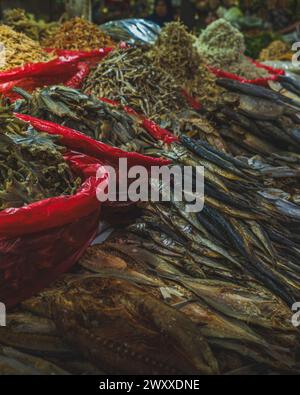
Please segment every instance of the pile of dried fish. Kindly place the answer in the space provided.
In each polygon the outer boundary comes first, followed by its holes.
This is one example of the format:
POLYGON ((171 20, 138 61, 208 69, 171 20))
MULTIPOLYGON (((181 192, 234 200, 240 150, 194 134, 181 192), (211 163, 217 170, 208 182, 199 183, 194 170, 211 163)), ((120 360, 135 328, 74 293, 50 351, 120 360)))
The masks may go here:
POLYGON ((47 54, 41 47, 38 42, 32 40, 24 34, 16 32, 11 28, 5 25, 0 25, 0 41, 3 46, 1 50, 1 61, 0 70, 2 71, 22 66, 27 63, 44 62, 51 60, 54 57, 50 54, 47 54))
POLYGON ((168 24, 163 28, 159 37, 149 54, 154 63, 171 74, 174 79, 178 83, 192 96, 198 100, 202 104, 208 105, 217 102, 221 89, 215 83, 215 78, 213 74, 209 72, 199 54, 194 46, 195 41, 195 37, 189 33, 186 27, 181 22, 173 22, 168 24))
POLYGON ((229 22, 223 19, 219 19, 207 27, 196 41, 196 47, 201 57, 205 58, 210 66, 227 71, 248 79, 253 79, 265 77, 269 75, 267 71, 257 67, 244 55, 246 48, 245 42, 242 33, 229 22))
POLYGON ((71 50, 84 50, 86 51, 108 47, 113 47, 114 44, 110 37, 105 33, 96 25, 82 18, 77 17, 66 22, 43 43, 44 47, 71 50))
MULTIPOLYGON (((30 114, 40 118, 68 126, 82 132, 91 137, 111 145, 130 151, 146 152, 147 147, 159 146, 157 142, 145 131, 136 117, 129 115, 120 107, 116 107, 83 94, 78 91, 69 88, 58 86, 54 86, 38 90, 31 95, 19 89, 15 89, 21 96, 25 97, 26 101, 18 101, 14 107, 15 111, 30 114)), ((240 115, 241 110, 236 108, 229 113, 228 91, 219 97, 224 103, 214 112, 208 111, 207 117, 216 122, 227 143, 226 148, 231 149, 233 154, 248 157, 255 157, 249 161, 250 165, 263 175, 265 186, 279 188, 292 193, 291 200, 297 203, 299 192, 297 188, 297 182, 299 175, 299 159, 296 153, 290 155, 275 148, 273 136, 264 135, 264 140, 260 142, 259 137, 250 137, 252 129, 242 131, 242 125, 236 124, 238 119, 244 119, 246 115, 240 115), (225 118, 224 112, 232 117, 225 118), (245 143, 240 137, 245 136, 245 143), (245 148, 247 143, 249 145, 248 149, 245 148), (222 117, 226 119, 221 122, 222 117), (258 143, 254 144, 257 138, 258 143), (260 153, 263 159, 258 156, 260 153)), ((179 137, 183 133, 200 138, 219 150, 224 152, 224 146, 216 134, 213 127, 195 112, 188 111, 177 120, 172 117, 170 122, 166 120, 161 122, 162 126, 170 130, 174 129, 179 137)), ((256 107, 260 114, 263 110, 262 103, 258 101, 256 107)), ((272 132, 272 125, 264 121, 264 122, 272 132)), ((251 125, 254 121, 249 119, 249 129, 251 125)))
POLYGON ((15 90, 19 95, 23 96, 26 100, 17 101, 14 105, 14 110, 18 112, 30 114, 41 119, 52 121, 80 131, 93 139, 115 146, 127 151, 133 151, 144 152, 144 148, 155 146, 156 142, 144 129, 141 125, 140 120, 136 117, 127 113, 120 107, 116 107, 86 95, 74 89, 62 86, 54 86, 36 90, 32 95, 17 87, 15 90))
POLYGON ((19 9, 10 9, 4 10, 3 15, 3 23, 9 26, 19 33, 23 33, 27 36, 33 40, 41 42, 46 39, 58 29, 58 23, 52 22, 53 23, 48 23, 43 20, 36 20, 34 15, 28 13, 23 9, 17 8, 19 9))
MULTIPOLYGON (((254 166, 264 174, 272 181, 272 178, 283 181, 283 185, 277 184, 285 189, 284 185, 294 184, 296 195, 300 166, 300 120, 297 115, 300 108, 300 104, 296 101, 265 88, 226 79, 221 79, 216 82, 228 90, 219 97, 222 104, 213 112, 208 112, 207 117, 215 123, 226 142, 229 150, 234 156, 257 157, 252 160, 254 166)), ((295 196, 292 200, 298 201, 299 197, 295 196)))
POLYGON ((47 198, 62 195, 73 194, 76 190, 79 184, 80 180, 74 178, 70 169, 63 157, 64 148, 59 145, 59 139, 43 133, 39 133, 22 121, 18 120, 6 108, 0 108, 0 115, 0 210, 13 207, 16 208, 37 201, 47 198))
MULTIPOLYGON (((80 261, 75 273, 67 275, 50 289, 24 303, 18 311, 8 315, 8 328, 0 328, 0 341, 5 358, 0 365, 0 371, 21 370, 23 366, 14 362, 19 360, 29 362, 28 373, 34 375, 39 361, 38 371, 48 374, 64 374, 68 373, 95 374, 102 372, 116 374, 209 374, 213 373, 230 374, 244 374, 297 373, 298 369, 296 355, 299 350, 299 333, 290 320, 291 310, 277 297, 257 283, 252 276, 241 272, 227 261, 215 260, 197 254, 186 245, 187 241, 185 233, 178 233, 166 219, 163 213, 168 207, 160 205, 153 207, 145 207, 143 217, 125 229, 115 231, 103 245, 91 247, 80 261)), ((188 233, 192 233, 193 224, 189 222, 186 226, 188 233)), ((180 223, 186 219, 177 211, 177 219, 180 223)), ((175 220, 173 209, 170 217, 175 220)))
POLYGON ((114 51, 100 63, 95 71, 91 72, 84 84, 83 88, 85 93, 118 101, 123 105, 128 105, 141 114, 156 122, 161 126, 172 131, 177 135, 184 134, 204 136, 205 139, 220 150, 225 150, 224 143, 219 134, 207 120, 191 109, 182 94, 182 88, 171 75, 159 67, 155 66, 147 53, 139 48, 131 48, 126 50, 118 50, 114 51))
MULTIPOLYGON (((92 247, 83 258, 80 263, 85 269, 95 273, 95 279, 91 276, 87 276, 89 283, 106 282, 109 277, 112 282, 117 279, 142 286, 145 293, 174 308, 183 314, 198 326, 199 333, 207 343, 205 349, 210 348, 221 373, 230 373, 236 369, 247 368, 253 372, 280 371, 292 371, 296 364, 296 353, 299 348, 298 330, 293 327, 290 318, 290 309, 278 298, 257 283, 250 275, 246 276, 233 270, 234 277, 226 280, 216 274, 221 271, 222 262, 213 264, 213 259, 201 257, 185 246, 184 235, 179 233, 167 224, 166 218, 162 221, 161 212, 146 211, 145 217, 135 224, 124 230, 115 232, 103 245, 92 247), (155 220, 159 221, 155 227, 155 220)), ((185 321, 178 321, 177 330, 185 330, 185 321)), ((185 220, 178 211, 178 221, 185 220)), ((230 268, 224 264, 224 269, 230 272, 230 268)), ((160 323, 164 318, 164 314, 161 314, 160 323)), ((85 282, 84 275, 81 282, 85 282)))
MULTIPOLYGON (((26 101, 18 101, 14 107, 14 111, 30 114, 40 118, 62 124, 78 130, 93 138, 123 149, 142 152, 145 147, 152 146, 155 142, 147 132, 141 127, 140 120, 136 117, 128 115, 121 107, 116 107, 103 102, 92 96, 88 96, 76 90, 60 86, 53 86, 37 90, 32 94, 27 93, 21 89, 15 87, 15 91, 26 99, 26 101)), ((165 118, 161 123, 162 126, 173 131, 178 135, 185 133, 192 135, 196 134, 199 137, 222 150, 224 150, 224 144, 219 135, 206 119, 200 116, 194 111, 186 109, 183 111, 172 115, 165 114, 165 118)))
POLYGON ((70 374, 99 375, 103 374, 102 372, 86 360, 82 356, 78 357, 78 351, 72 349, 62 337, 50 315, 45 303, 39 310, 36 306, 36 299, 26 301, 22 307, 7 315, 7 326, 0 329, 1 336, 0 347, 0 375, 66 375, 70 374))
POLYGON ((260 61, 270 61, 275 60, 273 61, 284 60, 291 61, 293 54, 289 45, 285 42, 279 40, 275 40, 266 48, 261 51, 259 58, 260 61))
MULTIPOLYGON (((297 248, 299 224, 299 208, 286 201, 279 199, 274 201, 269 199, 264 187, 264 178, 248 164, 218 150, 203 140, 196 141, 181 135, 181 145, 176 143, 162 146, 153 143, 153 139, 145 137, 145 131, 137 135, 139 139, 144 140, 143 153, 172 159, 174 163, 182 166, 186 165, 194 167, 201 165, 205 167, 206 216, 204 221, 213 237, 208 236, 207 232, 203 230, 203 226, 196 230, 196 235, 190 237, 200 238, 201 247, 197 252, 217 259, 221 256, 241 266, 240 260, 244 260, 244 270, 252 275, 274 293, 289 303, 299 296, 299 288, 297 284, 298 272, 292 269, 293 265, 297 266, 298 252, 297 248), (213 247, 211 252, 207 252, 207 247, 211 248, 210 241, 219 236, 217 243, 219 250, 213 247), (231 256, 226 251, 228 241, 233 249, 231 256), (220 226, 227 234, 227 241, 223 238, 220 226), (276 269, 273 262, 277 263, 276 269)), ((52 101, 49 101, 49 88, 43 102, 48 103, 39 115, 43 115, 50 120, 52 116, 58 122, 62 123, 66 120, 78 129, 84 131, 86 123, 77 116, 78 112, 71 111, 69 107, 59 104, 58 109, 64 108, 64 112, 60 114, 54 111, 55 105, 55 93, 60 101, 64 97, 58 88, 53 88, 52 101)), ((118 135, 117 128, 113 128, 110 134, 106 134, 106 141, 111 144, 124 143, 118 135), (117 136, 113 137, 115 131, 117 136)), ((74 110, 75 105, 65 99, 64 103, 74 110)), ((72 92, 68 99, 79 97, 72 92)), ((179 222, 175 221, 173 227, 179 226, 179 222)), ((77 108, 85 108, 82 104, 77 108)), ((38 100, 43 101, 43 95, 38 100)), ((126 139, 126 133, 121 136, 126 139)), ((114 114, 118 113, 116 108, 114 114)))
POLYGON ((122 105, 129 105, 138 112, 150 118, 157 117, 162 113, 167 112, 176 112, 187 106, 185 100, 181 94, 181 88, 170 75, 154 65, 143 49, 139 48, 130 48, 125 50, 121 49, 114 51, 100 63, 95 71, 91 73, 85 82, 83 89, 85 93, 94 95, 99 98, 104 97, 110 99, 119 101, 122 105))

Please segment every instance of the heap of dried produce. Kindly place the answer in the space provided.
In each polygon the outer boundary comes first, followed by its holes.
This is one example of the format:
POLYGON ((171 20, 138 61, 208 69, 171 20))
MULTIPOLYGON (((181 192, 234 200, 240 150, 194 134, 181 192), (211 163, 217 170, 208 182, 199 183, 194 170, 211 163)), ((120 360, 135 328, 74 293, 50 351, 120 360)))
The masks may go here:
MULTIPOLYGON (((187 218, 185 212, 175 209, 174 202, 172 208, 162 205, 144 207, 143 217, 125 229, 115 231, 103 245, 91 247, 80 261, 77 273, 67 275, 51 288, 40 295, 23 303, 21 310, 8 315, 8 328, 0 328, 0 343, 5 346, 1 349, 7 355, 7 347, 13 347, 8 358, 3 361, 0 371, 24 368, 22 364, 12 363, 16 360, 29 361, 28 374, 35 374, 31 364, 36 360, 30 354, 39 353, 39 371, 54 374, 72 373, 95 374, 102 372, 114 374, 164 374, 204 373, 239 374, 297 373, 296 351, 299 347, 299 331, 293 327, 290 318, 290 308, 271 292, 257 283, 250 274, 245 274, 227 260, 201 257, 187 246, 187 239, 201 223, 191 217, 187 218), (184 223, 189 232, 176 232, 184 223), (178 226, 173 228, 174 221, 178 221, 178 226), (75 354, 80 356, 80 361, 74 358, 75 354), (167 218, 167 214, 172 220, 171 224, 167 218)), ((196 249, 198 240, 190 244, 196 249)))
POLYGON ((223 19, 219 19, 208 26, 201 34, 197 40, 195 45, 200 55, 207 60, 207 62, 211 67, 223 70, 240 76, 249 79, 253 79, 266 77, 269 75, 267 71, 261 68, 256 67, 244 54, 246 49, 244 37, 240 31, 231 25, 231 23, 223 19))
POLYGON ((114 51, 100 63, 95 71, 91 72, 84 84, 83 90, 87 94, 92 94, 99 98, 104 97, 119 102, 123 105, 128 105, 139 113, 156 122, 160 125, 171 130, 178 135, 186 133, 190 135, 199 135, 220 149, 225 150, 224 144, 218 133, 208 121, 191 109, 182 93, 182 88, 172 76, 164 70, 159 67, 154 65, 148 54, 140 48, 131 48, 124 50, 120 49, 114 51))
MULTIPOLYGON (((219 151, 202 140, 194 140, 182 135, 180 144, 158 145, 140 129, 133 127, 131 135, 127 130, 119 137, 116 120, 130 122, 119 108, 113 108, 68 88, 54 87, 41 90, 28 98, 29 108, 40 111, 41 116, 71 125, 95 138, 105 138, 107 142, 124 145, 135 137, 150 145, 141 147, 144 153, 172 159, 175 165, 205 166, 205 206, 201 213, 189 213, 184 202, 177 202, 172 195, 170 203, 149 203, 140 207, 141 217, 122 232, 115 233, 103 247, 94 247, 80 263, 88 271, 66 278, 66 283, 25 304, 31 312, 49 316, 67 342, 99 369, 109 373, 156 372, 232 373, 237 369, 248 372, 296 372, 295 351, 299 348, 298 333, 290 322, 290 307, 300 296, 298 261, 300 257, 298 248, 300 223, 299 207, 279 198, 271 200, 263 186, 263 177, 247 163, 219 151), (89 123, 91 113, 96 117, 100 108, 107 122, 89 123), (189 339, 193 338, 195 323, 199 336, 192 346, 189 339), (157 333, 164 333, 163 344, 158 340, 157 333), (176 325, 169 327, 173 319, 176 325), (97 273, 94 278, 89 271, 97 273), (142 290, 135 285, 142 285, 142 290)), ((1 337, 0 342, 18 348, 17 337, 11 332, 1 337)), ((285 112, 292 108, 284 102, 285 112)), ((66 364, 58 365, 69 372, 66 364)))
POLYGON ((27 101, 22 101, 16 102, 14 106, 15 111, 30 114, 36 117, 58 123, 80 131, 90 137, 108 144, 119 147, 124 150, 143 152, 144 148, 155 145, 155 141, 143 128, 137 118, 128 114, 121 108, 116 107, 86 95, 76 90, 67 87, 59 86, 53 86, 34 91, 32 95, 18 88, 15 89, 20 95, 25 97, 27 101))
POLYGON ((173 22, 168 24, 163 28, 159 37, 149 54, 155 64, 171 74, 174 79, 192 96, 197 99, 200 103, 208 105, 210 104, 214 105, 218 100, 221 89, 215 83, 215 78, 213 74, 209 72, 203 61, 194 46, 195 38, 182 23, 177 22, 173 22))
POLYGON ((72 374, 99 375, 104 373, 102 372, 83 358, 83 356, 78 357, 78 352, 74 353, 74 349, 72 349, 62 337, 48 313, 46 304, 37 314, 33 307, 33 300, 24 302, 24 307, 7 315, 7 326, 0 328, 1 337, 0 354, 0 374, 25 375, 63 375, 72 374))
MULTIPOLYGON (((88 96, 76 90, 60 86, 54 86, 36 90, 32 95, 19 88, 14 88, 19 95, 24 97, 27 100, 16 102, 14 106, 15 111, 33 115, 40 118, 63 124, 80 131, 91 137, 111 145, 120 147, 125 150, 143 152, 146 147, 155 145, 155 141, 144 129, 141 125, 141 121, 139 117, 128 115, 121 106, 116 107, 99 100, 92 96, 88 96)), ((158 117, 162 126, 173 131, 177 135, 184 133, 191 135, 196 135, 224 152, 224 144, 219 135, 213 127, 205 118, 201 117, 195 112, 188 108, 176 114, 167 114, 158 117)))
POLYGON ((176 112, 187 106, 185 100, 181 94, 181 88, 167 72, 153 65, 151 60, 143 49, 137 48, 130 48, 125 50, 121 49, 114 51, 100 63, 95 71, 91 73, 85 82, 83 89, 85 93, 94 95, 99 98, 104 97, 110 99, 119 101, 122 105, 129 105, 138 112, 151 118, 156 117, 165 112, 176 112))
POLYGON ((32 40, 24 34, 16 32, 11 28, 5 25, 0 25, 0 41, 3 45, 1 56, 3 57, 4 61, 4 65, 1 64, 0 70, 2 71, 22 66, 27 63, 44 62, 51 60, 54 57, 50 54, 47 54, 41 47, 38 42, 32 40))
POLYGON ((89 50, 98 49, 106 47, 113 47, 114 45, 110 37, 103 32, 98 26, 82 18, 76 17, 62 24, 58 31, 51 35, 48 40, 45 40, 43 44, 45 47, 69 50, 89 50))
POLYGON ((1 108, 0 113, 1 117, 0 126, 1 130, 0 135, 0 210, 13 207, 16 208, 33 202, 60 195, 69 195, 75 193, 79 184, 80 180, 74 178, 68 164, 64 160, 63 154, 65 150, 62 146, 59 146, 59 139, 43 133, 39 133, 23 122, 14 117, 11 112, 8 112, 5 108, 1 108))
MULTIPOLYGON (((299 278, 297 273, 291 273, 290 265, 296 265, 299 253, 296 246, 298 241, 296 229, 299 229, 299 207, 279 198, 275 200, 270 197, 264 187, 264 177, 250 165, 218 150, 203 140, 192 140, 185 136, 181 136, 181 144, 175 143, 168 145, 151 144, 152 139, 146 136, 144 131, 136 136, 145 142, 141 151, 146 154, 172 159, 175 164, 182 166, 204 166, 206 179, 205 190, 206 214, 199 219, 201 225, 195 225, 196 230, 190 235, 186 235, 190 249, 193 249, 192 243, 198 240, 199 248, 195 247, 195 254, 201 254, 202 258, 211 258, 216 259, 219 265, 222 257, 233 264, 233 271, 227 279, 233 277, 235 269, 251 275, 259 281, 272 292, 289 303, 299 296, 299 287, 295 278, 299 278), (227 235, 227 241, 222 234, 220 226, 227 235), (233 252, 228 253, 229 244, 233 252), (289 245, 289 252, 285 251, 289 245)), ((45 117, 54 117, 59 123, 70 122, 79 130, 85 131, 86 123, 79 118, 73 102, 71 109, 61 104, 57 108, 64 108, 65 112, 59 114, 53 110, 55 106, 55 88, 51 103, 46 95, 42 101, 49 103, 41 109, 45 117)), ((115 128, 105 137, 112 143, 122 143, 119 136, 114 137, 115 128)), ((187 227, 178 221, 174 221, 173 226, 176 234, 187 227)), ((128 138, 128 149, 132 138, 125 132, 122 137, 128 138)), ((65 103, 70 106, 65 97, 65 103)), ((168 215, 168 222, 172 218, 168 215)), ((195 221, 192 217, 188 221, 195 221)), ((64 96, 59 95, 59 100, 64 96)))
POLYGON ((33 14, 29 14, 23 9, 18 8, 16 9, 10 9, 4 10, 3 15, 3 23, 9 26, 18 32, 23 33, 27 36, 33 40, 41 42, 46 39, 58 29, 58 23, 47 23, 43 20, 36 20, 33 14))
POLYGON ((291 49, 288 44, 284 42, 279 40, 275 40, 266 48, 261 51, 259 59, 261 61, 273 61, 286 60, 291 61, 293 53, 292 54, 291 49))
MULTIPOLYGON (((277 297, 256 282, 250 275, 246 275, 231 267, 230 263, 220 260, 213 264, 213 259, 201 257, 187 247, 187 241, 184 233, 177 233, 165 215, 171 214, 172 223, 177 220, 181 225, 185 224, 190 233, 197 222, 189 223, 183 212, 170 210, 158 204, 150 210, 146 209, 143 218, 123 231, 117 231, 101 246, 92 247, 80 262, 84 268, 102 277, 118 278, 141 285, 147 294, 170 306, 174 307, 198 326, 200 333, 208 344, 218 364, 218 368, 221 373, 229 373, 237 368, 242 369, 250 365, 248 369, 259 372, 292 370, 296 366, 295 349, 299 346, 298 331, 290 322, 290 309, 277 297)), ((182 329, 183 321, 177 324, 178 329, 182 329)))
POLYGON ((275 186, 291 193, 289 199, 295 202, 299 202, 299 193, 298 182, 300 174, 300 122, 297 114, 300 108, 299 102, 265 88, 226 79, 219 79, 218 84, 228 90, 221 95, 222 105, 213 112, 209 112, 207 116, 214 121, 227 144, 228 149, 234 156, 241 155, 247 157, 258 156, 251 161, 266 176, 272 187, 272 177, 276 180, 275 186))

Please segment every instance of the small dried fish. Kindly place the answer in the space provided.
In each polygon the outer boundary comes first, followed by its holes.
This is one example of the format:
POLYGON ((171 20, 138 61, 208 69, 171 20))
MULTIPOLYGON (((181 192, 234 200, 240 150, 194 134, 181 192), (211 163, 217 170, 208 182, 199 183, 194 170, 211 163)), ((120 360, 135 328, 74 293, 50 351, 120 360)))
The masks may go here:
POLYGON ((67 50, 76 50, 87 51, 100 48, 111 47, 115 45, 109 36, 105 33, 96 25, 82 18, 76 17, 64 23, 47 38, 43 42, 43 46, 47 48, 57 48, 67 50))
POLYGON ((5 49, 5 65, 1 65, 0 71, 3 71, 17 67, 20 67, 28 63, 45 62, 53 59, 53 55, 46 52, 42 49, 38 42, 32 40, 24 34, 14 31, 11 27, 1 24, 0 27, 0 42, 4 45, 5 49))

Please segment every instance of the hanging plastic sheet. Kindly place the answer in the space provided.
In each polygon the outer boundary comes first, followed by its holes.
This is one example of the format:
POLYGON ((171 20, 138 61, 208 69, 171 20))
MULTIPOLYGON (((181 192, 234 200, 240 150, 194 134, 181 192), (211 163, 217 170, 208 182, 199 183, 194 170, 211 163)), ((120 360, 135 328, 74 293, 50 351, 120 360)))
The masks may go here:
POLYGON ((131 44, 139 43, 148 44, 153 44, 156 40, 161 31, 160 26, 153 22, 143 19, 126 19, 122 20, 112 21, 101 25, 101 29, 105 31, 116 42, 122 41, 131 44))

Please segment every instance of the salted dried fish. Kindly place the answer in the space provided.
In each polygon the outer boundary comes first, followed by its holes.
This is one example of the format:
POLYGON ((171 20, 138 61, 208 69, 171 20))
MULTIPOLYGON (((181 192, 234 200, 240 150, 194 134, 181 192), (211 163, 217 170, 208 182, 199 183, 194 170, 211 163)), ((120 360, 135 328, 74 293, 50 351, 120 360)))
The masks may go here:
POLYGON ((5 108, 0 108, 1 115, 0 120, 1 127, 0 140, 0 210, 13 207, 14 208, 20 207, 26 204, 47 198, 67 194, 71 194, 75 193, 80 183, 80 179, 73 176, 70 168, 63 156, 65 148, 59 145, 59 139, 55 136, 51 136, 44 133, 39 133, 22 121, 18 120, 12 113, 5 108))
POLYGON ((95 277, 71 284, 68 290, 58 293, 51 302, 53 310, 53 317, 59 328, 63 331, 70 342, 74 343, 86 354, 98 364, 104 365, 106 371, 116 373, 141 373, 145 372, 153 374, 169 374, 182 372, 217 373, 218 369, 217 363, 207 344, 199 333, 197 328, 182 314, 171 308, 166 306, 140 289, 120 280, 102 279, 95 277), (143 322, 140 314, 141 310, 145 313, 143 322), (85 320, 82 320, 80 311, 84 312, 85 320))

